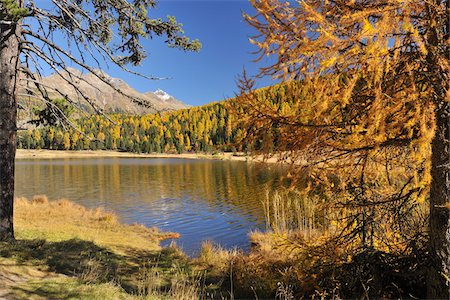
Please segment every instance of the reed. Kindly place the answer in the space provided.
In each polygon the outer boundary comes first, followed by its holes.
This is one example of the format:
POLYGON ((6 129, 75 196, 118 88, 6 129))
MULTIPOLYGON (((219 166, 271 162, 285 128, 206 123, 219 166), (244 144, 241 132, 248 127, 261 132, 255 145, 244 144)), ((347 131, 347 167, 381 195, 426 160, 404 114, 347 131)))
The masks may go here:
POLYGON ((266 230, 274 232, 278 234, 286 234, 294 231, 298 232, 302 232, 309 237, 318 230, 323 229, 328 222, 324 212, 323 201, 319 196, 310 196, 294 191, 279 191, 271 192, 267 191, 266 197, 262 202, 265 216, 266 226, 266 230))
POLYGON ((173 274, 171 277, 169 282, 167 282, 167 277, 162 273, 164 272, 158 265, 154 266, 147 266, 143 265, 141 269, 140 279, 138 283, 138 291, 137 296, 143 299, 163 299, 186 300, 190 300, 199 299, 199 297, 202 293, 202 278, 199 276, 193 276, 177 266, 173 266, 172 269, 173 274))

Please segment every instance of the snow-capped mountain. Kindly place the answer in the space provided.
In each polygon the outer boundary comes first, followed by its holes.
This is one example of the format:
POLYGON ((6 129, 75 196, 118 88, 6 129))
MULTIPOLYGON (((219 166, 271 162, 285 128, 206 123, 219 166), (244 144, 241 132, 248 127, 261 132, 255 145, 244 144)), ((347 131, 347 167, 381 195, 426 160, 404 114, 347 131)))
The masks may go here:
POLYGON ((67 71, 61 71, 48 77, 40 78, 41 82, 50 88, 50 97, 61 97, 60 93, 52 92, 58 90, 76 101, 81 101, 79 94, 72 85, 66 82, 64 78, 70 79, 72 83, 79 87, 81 92, 92 97, 99 106, 108 113, 117 113, 142 114, 152 113, 156 111, 162 111, 182 109, 190 106, 176 99, 164 91, 160 89, 154 92, 141 93, 128 85, 124 80, 112 77, 102 70, 94 70, 95 73, 100 74, 116 88, 120 90, 122 93, 116 91, 93 74, 85 73, 75 69, 69 69, 69 72, 74 75, 71 77, 67 71), (133 103, 126 95, 130 96, 136 99, 139 99, 148 104, 148 107, 143 106, 133 103))
POLYGON ((157 96, 159 98, 164 101, 168 101, 169 99, 173 98, 173 97, 164 91, 160 89, 158 89, 152 93, 157 96))

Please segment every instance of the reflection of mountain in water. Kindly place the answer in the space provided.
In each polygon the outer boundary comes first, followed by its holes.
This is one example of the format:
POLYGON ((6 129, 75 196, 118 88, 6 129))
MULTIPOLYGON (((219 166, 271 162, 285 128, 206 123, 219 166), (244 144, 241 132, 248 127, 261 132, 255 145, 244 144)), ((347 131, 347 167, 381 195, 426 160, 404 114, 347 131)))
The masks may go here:
POLYGON ((263 226, 264 218, 261 201, 266 197, 266 184, 279 177, 280 170, 272 166, 260 165, 250 165, 243 162, 235 162, 200 160, 168 159, 140 159, 105 158, 101 159, 73 159, 59 160, 17 161, 17 196, 30 197, 35 194, 46 194, 52 199, 65 197, 90 207, 105 206, 116 211, 126 222, 140 222, 150 225, 155 225, 167 230, 182 231, 182 234, 199 239, 203 231, 207 238, 237 238, 247 240, 246 234, 248 230, 263 226))

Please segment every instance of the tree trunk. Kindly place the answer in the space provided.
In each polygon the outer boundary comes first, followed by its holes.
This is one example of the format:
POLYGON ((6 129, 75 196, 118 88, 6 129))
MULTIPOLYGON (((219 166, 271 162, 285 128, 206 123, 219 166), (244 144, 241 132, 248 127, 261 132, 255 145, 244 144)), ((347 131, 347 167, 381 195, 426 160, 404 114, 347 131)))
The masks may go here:
MULTIPOLYGON (((428 55, 428 70, 435 73, 431 76, 434 80, 431 84, 434 91, 434 101, 437 107, 436 114, 436 131, 432 143, 432 168, 431 172, 432 180, 430 194, 429 237, 429 267, 427 275, 427 299, 450 299, 450 201, 450 148, 450 105, 447 101, 446 94, 449 87, 448 83, 449 77, 448 70, 439 68, 439 62, 436 58, 436 53, 432 53, 447 39, 450 32, 450 19, 447 17, 444 22, 444 28, 430 27, 428 34, 428 42, 431 46, 431 50, 428 55)), ((435 5, 429 7, 430 20, 435 20, 437 17, 435 8, 441 5, 441 0, 435 0, 435 5)), ((445 51, 444 55, 450 60, 449 46, 444 46, 445 51)), ((445 7, 450 10, 450 1, 446 0, 445 7)))
POLYGON ((449 116, 448 105, 442 104, 442 108, 437 112, 436 119, 437 126, 435 136, 432 143, 432 171, 431 169, 432 180, 430 194, 430 213, 429 220, 430 224, 429 233, 429 254, 430 262, 427 277, 427 299, 450 299, 449 275, 450 260, 450 217, 449 196, 450 180, 448 171, 449 157, 449 130, 448 125, 449 116))
POLYGON ((438 113, 436 117, 437 125, 435 136, 432 143, 432 181, 430 193, 430 205, 429 252, 430 261, 427 279, 427 299, 450 299, 449 277, 450 257, 450 224, 449 193, 450 183, 448 173, 449 153, 448 128, 449 113, 447 109, 447 105, 442 105, 444 106, 438 113))
POLYGON ((1 241, 14 239, 13 224, 14 177, 14 173, 16 146, 16 135, 17 95, 19 51, 20 26, 17 24, 5 22, 0 25, 0 239, 1 241))

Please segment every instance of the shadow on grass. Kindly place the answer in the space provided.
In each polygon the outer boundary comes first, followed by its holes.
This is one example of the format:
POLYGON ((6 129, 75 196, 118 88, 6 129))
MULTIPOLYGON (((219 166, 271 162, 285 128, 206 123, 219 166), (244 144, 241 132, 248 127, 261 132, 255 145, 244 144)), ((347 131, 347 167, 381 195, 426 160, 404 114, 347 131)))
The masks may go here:
MULTIPOLYGON (((134 294, 142 293, 142 274, 144 268, 159 268, 162 274, 169 276, 174 272, 175 267, 184 269, 188 267, 186 257, 176 250, 170 248, 159 251, 149 251, 124 248, 120 250, 125 255, 120 255, 97 245, 92 242, 78 239, 72 239, 59 242, 50 242, 43 240, 18 240, 11 243, 0 242, 0 257, 12 258, 19 264, 40 265, 53 272, 78 278, 82 283, 114 283, 124 289, 127 293, 134 294)), ((61 294, 61 287, 53 282, 54 286, 40 286, 32 291, 37 296, 44 296, 53 298, 57 294, 61 294), (52 287, 56 294, 52 296, 52 287)), ((166 279, 166 286, 162 285, 160 289, 167 289, 170 280, 166 279)), ((76 294, 66 296, 76 297, 76 294)))
POLYGON ((79 290, 75 289, 68 290, 67 286, 67 282, 45 282, 38 285, 34 284, 29 284, 26 288, 20 287, 13 287, 13 293, 9 295, 12 299, 27 299, 31 298, 50 299, 81 299, 90 296, 85 293, 80 292, 79 290))

